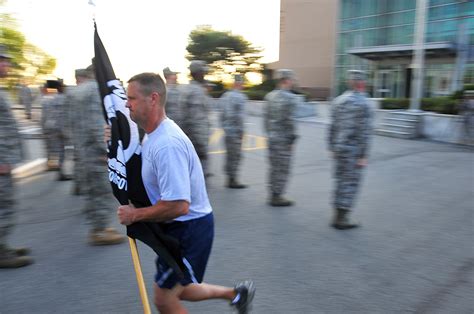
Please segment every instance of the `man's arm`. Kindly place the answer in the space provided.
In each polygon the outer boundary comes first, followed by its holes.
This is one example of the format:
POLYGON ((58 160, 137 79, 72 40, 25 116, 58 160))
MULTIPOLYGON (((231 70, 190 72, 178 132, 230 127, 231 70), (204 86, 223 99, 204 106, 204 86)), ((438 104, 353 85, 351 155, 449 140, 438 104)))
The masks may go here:
POLYGON ((270 108, 272 91, 264 97, 264 105, 263 109, 264 121, 264 131, 267 133, 265 134, 269 134, 270 124, 270 108))
POLYGON ((356 124, 359 128, 359 129, 356 135, 360 153, 359 156, 360 159, 366 159, 368 154, 368 150, 372 129, 371 112, 369 106, 365 104, 360 110, 358 117, 358 123, 356 124))
POLYGON ((336 105, 333 101, 330 106, 329 111, 330 109, 330 121, 328 129, 328 134, 327 138, 328 146, 329 151, 334 152, 335 148, 334 149, 335 144, 336 128, 337 123, 336 122, 336 113, 337 107, 336 109, 336 105))
POLYGON ((10 173, 14 165, 22 161, 22 154, 21 139, 16 121, 10 109, 10 106, 2 94, 0 94, 0 169, 0 174, 2 175, 10 173))
POLYGON ((182 200, 175 201, 159 201, 155 204, 151 206, 142 208, 136 208, 132 205, 124 205, 119 207, 117 212, 120 223, 124 225, 129 225, 133 223, 142 221, 155 222, 163 222, 172 220, 185 215, 189 212, 189 202, 182 200))

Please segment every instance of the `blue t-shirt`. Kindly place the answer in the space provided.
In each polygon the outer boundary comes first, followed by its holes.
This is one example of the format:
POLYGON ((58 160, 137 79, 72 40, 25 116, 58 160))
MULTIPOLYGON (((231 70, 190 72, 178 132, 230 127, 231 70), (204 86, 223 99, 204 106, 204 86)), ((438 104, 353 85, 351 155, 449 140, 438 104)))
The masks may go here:
POLYGON ((157 129, 148 135, 143 144, 142 155, 142 178, 148 196, 152 204, 156 204, 160 200, 167 201, 184 200, 190 203, 188 214, 174 219, 177 221, 185 221, 202 217, 212 212, 212 208, 210 204, 206 188, 202 167, 194 147, 189 139, 181 129, 171 120, 167 118, 160 123, 157 129))

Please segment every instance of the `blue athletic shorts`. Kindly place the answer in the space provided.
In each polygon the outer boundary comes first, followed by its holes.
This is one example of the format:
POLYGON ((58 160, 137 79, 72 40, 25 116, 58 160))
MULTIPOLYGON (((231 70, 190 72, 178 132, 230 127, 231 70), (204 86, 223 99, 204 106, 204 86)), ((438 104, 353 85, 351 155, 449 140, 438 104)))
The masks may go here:
POLYGON ((155 281, 160 288, 172 289, 178 283, 185 286, 191 283, 201 283, 203 279, 206 267, 211 250, 214 234, 214 223, 213 214, 211 213, 203 217, 183 222, 177 221, 164 225, 164 230, 166 234, 174 237, 179 241, 184 264, 186 268, 184 275, 184 279, 180 280, 166 262, 158 256, 156 260, 157 272, 155 276, 155 281))

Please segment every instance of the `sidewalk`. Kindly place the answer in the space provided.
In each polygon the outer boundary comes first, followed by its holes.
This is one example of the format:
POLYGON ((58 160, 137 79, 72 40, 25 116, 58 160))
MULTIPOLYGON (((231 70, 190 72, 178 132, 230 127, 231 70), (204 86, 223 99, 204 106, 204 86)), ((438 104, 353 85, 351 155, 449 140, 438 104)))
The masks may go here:
POLYGON ((39 121, 39 114, 38 110, 33 110, 32 118, 31 120, 27 120, 22 107, 13 106, 12 109, 13 114, 17 121, 22 141, 23 155, 23 161, 14 168, 12 172, 14 178, 19 179, 26 178, 40 173, 47 170, 47 162, 43 140, 43 136, 39 121))
MULTIPOLYGON (((462 117, 454 115, 441 114, 425 111, 421 123, 421 133, 420 138, 429 141, 474 147, 474 145, 469 145, 462 142, 463 132, 462 117)), ((309 102, 299 107, 296 114, 296 120, 300 122, 327 125, 330 123, 330 102, 326 101, 309 102)), ((398 110, 391 110, 379 109, 376 103, 372 99, 373 125, 374 129, 380 128, 382 124, 389 115, 398 110)), ((249 101, 246 106, 246 111, 247 115, 256 116, 263 116, 264 101, 249 101)), ((374 134, 376 137, 381 135, 374 134)))

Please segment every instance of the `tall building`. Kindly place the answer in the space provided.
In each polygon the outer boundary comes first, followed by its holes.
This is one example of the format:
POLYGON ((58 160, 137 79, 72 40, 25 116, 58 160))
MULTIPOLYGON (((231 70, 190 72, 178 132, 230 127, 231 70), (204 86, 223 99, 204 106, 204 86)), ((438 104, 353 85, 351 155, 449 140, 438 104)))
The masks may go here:
MULTIPOLYGON (((371 96, 384 98, 391 97, 398 98, 409 97, 411 92, 412 62, 414 47, 416 0, 339 0, 339 8, 336 56, 334 76, 334 93, 339 95, 345 88, 345 79, 346 71, 351 68, 366 70, 369 74, 369 92, 371 96)), ((428 0, 425 40, 425 64, 423 97, 446 95, 462 87, 463 83, 474 83, 474 0, 428 0)))
POLYGON ((299 86, 317 98, 325 98, 329 96, 333 81, 335 49, 336 42, 337 0, 281 0, 279 61, 269 65, 270 69, 288 68, 294 70, 298 79, 299 86))

